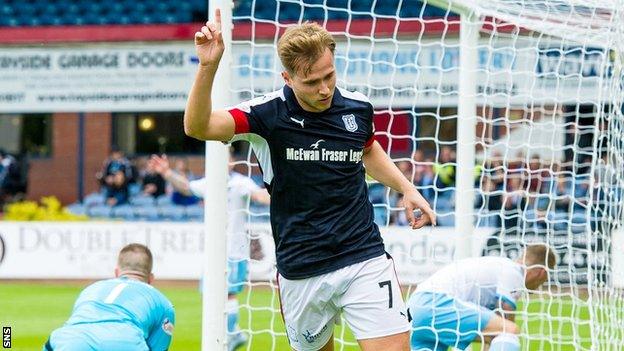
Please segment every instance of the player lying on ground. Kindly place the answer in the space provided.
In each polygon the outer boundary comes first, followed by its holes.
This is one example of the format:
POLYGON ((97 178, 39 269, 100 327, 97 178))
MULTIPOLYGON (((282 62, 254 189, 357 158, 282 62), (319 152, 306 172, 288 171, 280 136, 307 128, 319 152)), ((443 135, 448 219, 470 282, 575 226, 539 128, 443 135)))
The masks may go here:
POLYGON ((190 136, 204 140, 247 140, 251 144, 263 172, 263 179, 271 196, 271 224, 276 247, 278 278, 282 309, 290 346, 297 350, 333 350, 333 334, 335 322, 341 312, 363 350, 409 350, 409 324, 391 259, 387 255, 378 229, 373 220, 373 207, 368 198, 365 172, 382 183, 403 194, 408 219, 414 230, 435 221, 435 215, 426 201, 396 167, 374 138, 373 107, 366 96, 336 87, 336 71, 334 63, 335 40, 323 27, 308 23, 291 27, 281 37, 278 43, 278 54, 285 69, 282 74, 285 84, 281 89, 226 110, 212 110, 211 95, 215 76, 224 48, 220 25, 220 13, 217 9, 215 23, 208 23, 195 34, 195 44, 200 64, 188 100, 184 118, 185 132, 190 136), (415 220, 413 212, 419 208, 424 215, 415 220))
POLYGON ((526 247, 518 260, 514 261, 504 257, 482 257, 459 260, 439 270, 419 285, 408 301, 408 309, 412 322, 411 350, 442 351, 452 347, 464 350, 475 340, 490 345, 490 351, 516 351, 520 349, 518 334, 519 330, 514 321, 516 306, 519 297, 524 292, 538 289, 548 278, 548 271, 554 269, 556 262, 556 254, 549 246, 542 244, 531 244, 526 247))
POLYGON ((168 349, 170 344, 175 322, 174 309, 170 301, 161 293, 150 285, 154 279, 152 272, 153 259, 150 250, 146 246, 139 244, 129 244, 120 250, 114 279, 105 280, 94 283, 83 290, 75 303, 71 316, 64 326, 52 332, 49 339, 44 346, 43 351, 90 351, 103 350, 130 351, 163 351, 168 349))
MULTIPOLYGON (((227 250, 228 260, 228 323, 227 327, 228 335, 228 350, 234 350, 247 342, 247 336, 239 330, 238 324, 239 314, 238 300, 236 296, 242 292, 247 280, 248 264, 250 252, 249 240, 246 229, 248 200, 264 204, 270 204, 270 197, 267 191, 259 186, 248 177, 233 171, 231 166, 227 185, 228 189, 228 226, 227 230, 228 240, 227 250)), ((179 192, 187 196, 193 195, 203 198, 206 194, 208 180, 204 178, 191 181, 173 171, 170 167, 167 157, 154 155, 149 161, 151 167, 174 187, 179 192)), ((230 155, 230 166, 234 163, 230 155)))

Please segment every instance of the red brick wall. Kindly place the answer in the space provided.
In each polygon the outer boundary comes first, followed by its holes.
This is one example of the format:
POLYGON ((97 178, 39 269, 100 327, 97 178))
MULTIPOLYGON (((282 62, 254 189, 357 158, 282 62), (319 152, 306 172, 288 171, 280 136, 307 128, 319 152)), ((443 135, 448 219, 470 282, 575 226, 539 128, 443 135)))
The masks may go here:
POLYGON ((84 186, 84 196, 92 192, 99 190, 99 184, 96 180, 96 173, 102 169, 104 161, 108 158, 111 150, 112 132, 112 119, 110 113, 87 113, 85 120, 85 136, 84 145, 85 149, 84 160, 83 182, 84 186))
MULTIPOLYGON (((38 200, 43 196, 55 195, 63 204, 69 204, 78 200, 78 147, 79 119, 77 113, 58 113, 53 115, 52 122, 52 154, 50 158, 30 160, 28 199, 33 200, 38 200)), ((85 137, 84 146, 83 190, 85 196, 99 189, 99 184, 96 180, 96 173, 100 171, 110 152, 112 136, 112 118, 110 113, 87 113, 85 117, 84 133, 85 137)), ((191 171, 198 176, 202 176, 204 172, 204 155, 199 156, 187 156, 191 171)), ((176 157, 171 157, 173 162, 176 157)))
MULTIPOLYGON (((63 204, 68 204, 78 200, 78 183, 77 179, 78 173, 78 114, 72 113, 56 113, 52 119, 52 153, 51 158, 31 160, 29 174, 28 199, 37 200, 44 196, 55 195, 63 204)), ((86 114, 85 121, 84 160, 84 173, 83 181, 85 195, 98 189, 98 185, 95 179, 95 175, 100 169, 110 150, 112 122, 110 113, 94 113, 86 114)))
POLYGON ((33 200, 37 200, 43 196, 55 195, 64 203, 72 202, 77 197, 76 180, 76 167, 77 163, 76 152, 78 146, 77 142, 78 130, 78 119, 76 114, 64 113, 54 114, 52 121, 52 153, 50 158, 44 159, 32 160, 30 166, 28 177, 29 177, 28 198, 33 200))

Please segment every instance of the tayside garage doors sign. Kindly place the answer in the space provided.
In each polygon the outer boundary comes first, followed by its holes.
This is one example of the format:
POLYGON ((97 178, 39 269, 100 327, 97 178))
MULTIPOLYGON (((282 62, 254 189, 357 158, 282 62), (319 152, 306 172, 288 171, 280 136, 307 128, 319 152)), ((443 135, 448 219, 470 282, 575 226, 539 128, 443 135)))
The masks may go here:
POLYGON ((0 55, 0 112, 98 111, 136 111, 140 110, 163 111, 179 111, 183 109, 197 64, 193 46, 184 44, 169 43, 164 45, 145 45, 115 44, 114 46, 96 45, 39 49, 31 48, 4 48, 0 55))
MULTIPOLYGON (((188 91, 193 81, 198 62, 191 40, 187 42, 92 44, 77 46, 34 48, 4 48, 0 53, 0 113, 38 112, 141 111, 183 111, 188 91)), ((524 38, 518 41, 499 40, 493 48, 485 42, 478 49, 478 70, 475 76, 479 96, 490 104, 504 106, 511 104, 524 105, 528 103, 576 103, 581 95, 586 102, 610 98, 608 79, 613 74, 602 50, 586 48, 565 47, 553 42, 551 47, 541 47, 539 42, 524 38)), ((459 52, 456 38, 450 38, 443 44, 433 39, 403 43, 381 42, 372 46, 369 40, 352 40, 348 43, 339 42, 336 54, 336 66, 339 85, 366 94, 378 109, 390 106, 407 107, 456 106, 458 102, 459 52)), ((272 45, 252 45, 248 42, 239 42, 232 46, 231 85, 233 103, 280 88, 284 83, 278 73, 282 68, 272 45)))

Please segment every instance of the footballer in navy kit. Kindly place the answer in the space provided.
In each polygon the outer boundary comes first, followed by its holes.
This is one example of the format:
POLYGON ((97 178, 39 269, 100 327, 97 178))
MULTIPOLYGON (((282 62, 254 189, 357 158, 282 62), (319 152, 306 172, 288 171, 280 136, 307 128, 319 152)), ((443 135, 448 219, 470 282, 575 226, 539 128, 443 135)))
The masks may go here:
POLYGON ((279 288, 283 315, 290 344, 294 350, 333 350, 333 329, 341 314, 353 332, 362 350, 409 350, 409 325, 406 309, 391 259, 385 252, 379 229, 373 221, 373 208, 368 199, 365 173, 403 194, 408 218, 413 229, 435 222, 435 215, 426 201, 396 167, 374 138, 373 107, 364 95, 337 88, 334 60, 335 41, 329 32, 317 24, 307 23, 291 27, 283 34, 278 43, 278 54, 285 70, 281 73, 286 85, 281 89, 225 110, 212 110, 210 97, 215 75, 224 47, 220 26, 220 13, 217 9, 216 23, 207 23, 194 37, 200 64, 187 104, 184 119, 185 133, 198 139, 228 141, 245 140, 250 143, 259 161, 265 183, 271 195, 271 222, 276 248, 279 288), (416 218, 413 211, 419 209, 423 215, 416 218))

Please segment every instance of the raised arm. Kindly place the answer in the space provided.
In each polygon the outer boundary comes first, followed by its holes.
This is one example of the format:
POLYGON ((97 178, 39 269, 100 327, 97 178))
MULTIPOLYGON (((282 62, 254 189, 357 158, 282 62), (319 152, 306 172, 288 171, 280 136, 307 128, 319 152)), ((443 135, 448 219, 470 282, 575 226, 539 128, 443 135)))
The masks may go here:
POLYGON ((193 195, 190 189, 189 180, 184 176, 174 171, 170 168, 168 159, 165 154, 161 157, 156 155, 152 155, 149 161, 151 167, 158 173, 167 181, 171 184, 174 189, 185 196, 189 196, 193 195))
POLYGON ((364 150, 363 161, 367 172, 371 177, 385 185, 404 195, 403 199, 408 221, 414 230, 428 223, 436 224, 436 216, 426 200, 422 196, 410 181, 406 179, 379 144, 375 140, 371 145, 364 150), (415 218, 413 211, 419 208, 422 212, 422 216, 415 218))
POLYGON ((188 136, 202 140, 213 140, 228 141, 234 136, 235 126, 232 116, 225 110, 212 111, 212 102, 211 95, 216 72, 225 48, 221 31, 221 16, 220 9, 215 10, 215 23, 208 22, 195 35, 194 40, 199 62, 198 70, 193 84, 189 93, 184 116, 184 131, 188 136))

